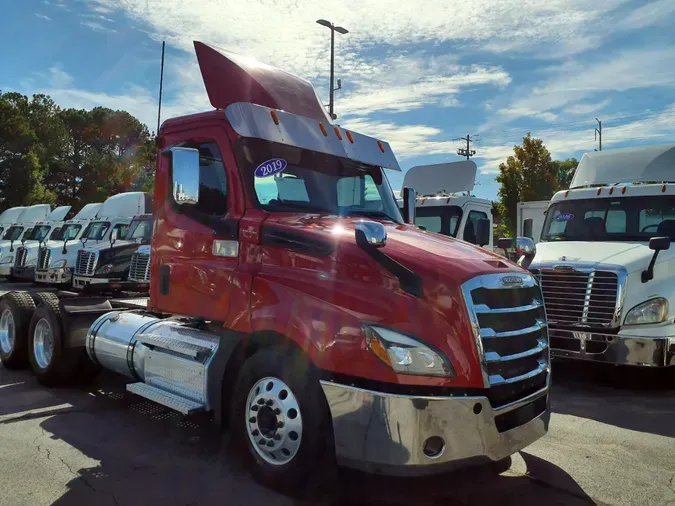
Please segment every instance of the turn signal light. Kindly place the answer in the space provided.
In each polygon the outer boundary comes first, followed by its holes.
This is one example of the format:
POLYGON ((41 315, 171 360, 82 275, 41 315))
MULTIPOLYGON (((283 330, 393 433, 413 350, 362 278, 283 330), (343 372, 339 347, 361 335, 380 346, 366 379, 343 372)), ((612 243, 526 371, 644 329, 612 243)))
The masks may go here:
POLYGON ((271 116, 275 124, 275 125, 279 125, 279 120, 277 115, 275 111, 273 110, 271 111, 270 112, 271 116))
POLYGON ((377 144, 381 152, 384 153, 385 151, 383 144, 379 139, 377 142, 377 144))
POLYGON ((334 129, 335 133, 339 140, 342 140, 342 136, 340 131, 338 127, 334 127, 334 129))
POLYGON ((353 145, 354 141, 353 137, 350 131, 345 131, 347 137, 351 144, 352 143, 353 145))
POLYGON ((328 136, 327 131, 323 123, 319 123, 320 128, 324 136, 328 136))

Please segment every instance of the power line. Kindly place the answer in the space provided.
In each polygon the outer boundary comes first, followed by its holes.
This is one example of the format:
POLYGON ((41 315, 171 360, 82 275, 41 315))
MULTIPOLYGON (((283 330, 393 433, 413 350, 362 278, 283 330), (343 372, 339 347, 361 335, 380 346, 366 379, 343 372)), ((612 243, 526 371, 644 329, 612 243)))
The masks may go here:
POLYGON ((473 141, 468 133, 466 138, 458 138, 453 141, 460 141, 458 140, 466 141, 466 148, 461 148, 457 149, 457 154, 460 156, 465 156, 468 161, 472 155, 473 157, 476 153, 476 151, 471 149, 470 145, 473 141))

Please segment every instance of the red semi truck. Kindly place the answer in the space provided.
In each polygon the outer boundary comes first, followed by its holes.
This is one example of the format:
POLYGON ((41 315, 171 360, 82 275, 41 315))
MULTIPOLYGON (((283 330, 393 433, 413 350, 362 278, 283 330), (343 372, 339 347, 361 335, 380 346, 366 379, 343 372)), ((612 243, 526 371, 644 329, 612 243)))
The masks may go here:
POLYGON ((548 429, 550 372, 547 327, 540 288, 532 275, 507 260, 468 243, 421 230, 414 226, 415 191, 404 189, 403 219, 383 169, 401 170, 388 143, 333 126, 310 83, 274 68, 195 42, 195 48, 209 98, 216 110, 167 120, 159 131, 150 266, 150 297, 146 300, 21 292, 6 293, 0 300, 0 357, 7 368, 29 364, 40 382, 48 386, 88 378, 100 367, 131 377, 126 390, 184 413, 211 412, 215 421, 227 427, 254 475, 263 482, 292 493, 318 487, 336 462, 375 472, 398 474, 432 474, 457 466, 501 461, 544 435, 548 429))

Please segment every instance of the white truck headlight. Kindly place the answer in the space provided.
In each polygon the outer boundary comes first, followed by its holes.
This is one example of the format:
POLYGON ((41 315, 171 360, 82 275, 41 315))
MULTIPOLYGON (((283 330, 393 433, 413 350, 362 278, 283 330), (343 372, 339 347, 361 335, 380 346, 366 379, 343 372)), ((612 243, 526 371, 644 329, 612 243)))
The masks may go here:
POLYGON ((67 264, 67 259, 61 259, 53 261, 50 264, 50 268, 55 268, 64 269, 67 264))
POLYGON ((454 377, 454 371, 447 358, 443 353, 411 337, 387 328, 376 326, 370 326, 363 324, 362 330, 368 349, 387 365, 397 373, 401 374, 425 376, 454 377))
POLYGON ((0 258, 0 264, 2 264, 13 263, 14 259, 14 255, 10 255, 5 257, 4 256, 1 260, 0 258))
POLYGON ((637 305, 628 312, 624 322, 625 325, 633 325, 659 323, 666 320, 668 312, 668 302, 665 298, 660 297, 654 298, 637 305))

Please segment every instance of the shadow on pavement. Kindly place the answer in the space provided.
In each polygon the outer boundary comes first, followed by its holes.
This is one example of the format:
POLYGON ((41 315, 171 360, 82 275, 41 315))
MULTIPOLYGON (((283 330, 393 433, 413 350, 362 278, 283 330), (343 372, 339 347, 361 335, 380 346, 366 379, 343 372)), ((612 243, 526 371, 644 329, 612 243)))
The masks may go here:
POLYGON ((653 369, 622 367, 586 362, 564 361, 556 360, 553 364, 552 380, 553 385, 551 399, 553 412, 585 418, 626 429, 675 438, 675 369, 653 369))

